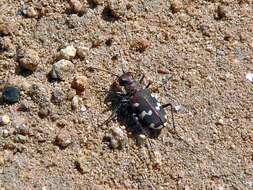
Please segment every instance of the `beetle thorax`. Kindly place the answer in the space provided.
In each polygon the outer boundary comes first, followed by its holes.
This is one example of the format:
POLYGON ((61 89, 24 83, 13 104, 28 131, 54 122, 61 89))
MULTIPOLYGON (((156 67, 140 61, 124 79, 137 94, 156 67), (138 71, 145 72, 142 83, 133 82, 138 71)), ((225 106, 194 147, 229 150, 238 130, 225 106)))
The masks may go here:
POLYGON ((133 77, 131 72, 129 72, 122 74, 119 78, 119 82, 120 86, 123 86, 125 90, 128 94, 133 94, 141 89, 141 87, 139 83, 135 81, 135 79, 133 77))

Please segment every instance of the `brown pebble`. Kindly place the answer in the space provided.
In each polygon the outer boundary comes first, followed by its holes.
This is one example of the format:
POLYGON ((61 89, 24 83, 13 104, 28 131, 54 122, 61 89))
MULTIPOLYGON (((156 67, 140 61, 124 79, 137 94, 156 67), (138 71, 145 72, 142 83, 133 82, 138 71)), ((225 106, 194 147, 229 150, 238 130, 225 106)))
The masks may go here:
POLYGON ((171 3, 171 9, 173 13, 177 13, 178 12, 183 8, 183 4, 181 0, 172 0, 171 3))
POLYGON ((83 92, 85 89, 88 83, 87 78, 86 76, 76 76, 73 81, 72 83, 72 87, 78 91, 79 92, 83 92))
POLYGON ((132 49, 141 53, 143 52, 147 49, 149 45, 149 41, 147 39, 143 38, 137 38, 139 39, 134 39, 134 40, 131 46, 132 49))
POLYGON ((1 20, 1 17, 0 19, 0 34, 6 36, 4 35, 9 35, 14 32, 14 25, 13 23, 9 21, 5 21, 1 20))
POLYGON ((39 64, 39 57, 38 52, 34 51, 36 50, 30 49, 22 49, 18 51, 18 59, 21 67, 22 67, 31 71, 35 71, 37 68, 39 64))
POLYGON ((226 17, 227 17, 227 8, 225 6, 219 5, 217 8, 216 13, 217 11, 217 19, 222 19, 226 17))
POLYGON ((71 9, 74 13, 81 14, 83 14, 85 11, 85 6, 78 0, 70 0, 69 2, 71 9))
POLYGON ((57 136, 55 140, 55 144, 61 147, 61 148, 65 148, 71 144, 72 140, 71 139, 71 135, 70 137, 69 131, 65 130, 67 129, 62 129, 57 136))

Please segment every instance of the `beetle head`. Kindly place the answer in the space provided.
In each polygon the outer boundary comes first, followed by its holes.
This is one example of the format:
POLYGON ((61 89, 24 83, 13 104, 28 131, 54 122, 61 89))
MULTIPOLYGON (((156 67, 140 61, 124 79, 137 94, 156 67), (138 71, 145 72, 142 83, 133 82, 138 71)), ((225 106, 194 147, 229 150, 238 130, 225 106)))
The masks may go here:
POLYGON ((134 80, 131 72, 128 72, 124 73, 119 77, 118 82, 119 80, 119 85, 121 86, 125 86, 129 85, 134 82, 134 80))

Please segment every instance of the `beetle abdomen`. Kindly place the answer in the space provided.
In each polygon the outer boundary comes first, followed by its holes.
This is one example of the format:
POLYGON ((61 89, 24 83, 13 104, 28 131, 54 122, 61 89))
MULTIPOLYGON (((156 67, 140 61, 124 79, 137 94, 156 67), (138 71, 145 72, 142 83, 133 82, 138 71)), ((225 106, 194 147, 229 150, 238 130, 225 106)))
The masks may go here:
POLYGON ((155 97, 153 97, 148 89, 142 89, 134 94, 134 95, 130 100, 134 111, 138 116, 141 123, 146 127, 148 127, 154 129, 160 129, 163 127, 166 122, 166 115, 165 111, 155 97))

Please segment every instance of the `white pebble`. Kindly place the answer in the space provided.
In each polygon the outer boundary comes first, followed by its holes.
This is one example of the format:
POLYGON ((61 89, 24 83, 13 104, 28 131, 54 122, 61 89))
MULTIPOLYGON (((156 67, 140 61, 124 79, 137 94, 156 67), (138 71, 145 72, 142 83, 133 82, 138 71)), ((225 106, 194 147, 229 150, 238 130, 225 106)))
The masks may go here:
POLYGON ((79 104, 79 100, 78 96, 74 96, 72 100, 71 105, 72 110, 76 110, 77 109, 79 104))
POLYGON ((3 115, 0 117, 0 121, 1 125, 6 125, 10 123, 10 117, 7 115, 3 115))
POLYGON ((140 134, 139 137, 142 139, 146 139, 146 136, 144 134, 140 134))
POLYGON ((114 135, 121 138, 124 136, 124 133, 122 129, 118 127, 112 129, 113 135, 114 135))
POLYGON ((60 50, 60 59, 65 59, 69 60, 73 59, 76 55, 77 50, 76 49, 73 45, 69 45, 71 46, 68 46, 60 50))
POLYGON ((251 82, 253 82, 253 73, 249 73, 247 74, 246 75, 246 79, 250 81, 251 82))
POLYGON ((178 112, 182 109, 181 105, 178 105, 174 107, 174 109, 177 113, 178 112))

